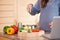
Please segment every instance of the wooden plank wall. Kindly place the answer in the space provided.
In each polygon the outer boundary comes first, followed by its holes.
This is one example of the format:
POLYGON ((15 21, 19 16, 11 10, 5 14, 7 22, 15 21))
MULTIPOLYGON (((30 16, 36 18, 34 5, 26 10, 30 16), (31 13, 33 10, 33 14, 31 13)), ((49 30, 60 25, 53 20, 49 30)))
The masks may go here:
POLYGON ((0 31, 3 31, 3 27, 6 25, 10 25, 15 24, 19 22, 22 22, 24 24, 35 24, 36 20, 38 15, 32 16, 27 12, 26 8, 27 4, 31 3, 35 4, 36 0, 0 0, 0 31))
POLYGON ((18 0, 18 22, 22 22, 22 24, 26 25, 30 25, 35 24, 36 20, 36 19, 38 15, 32 16, 28 13, 26 7, 27 9, 27 5, 31 3, 34 4, 36 4, 34 3, 38 0, 18 0))
POLYGON ((0 31, 2 31, 4 26, 7 25, 9 25, 16 24, 17 14, 17 0, 0 0, 0 31))

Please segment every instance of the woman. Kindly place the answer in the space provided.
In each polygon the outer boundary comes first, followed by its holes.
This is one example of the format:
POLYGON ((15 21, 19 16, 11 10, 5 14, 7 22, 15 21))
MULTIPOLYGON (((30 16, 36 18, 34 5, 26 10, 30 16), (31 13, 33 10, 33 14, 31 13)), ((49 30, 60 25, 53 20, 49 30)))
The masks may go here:
POLYGON ((40 11, 41 14, 40 15, 39 28, 45 31, 51 32, 49 31, 51 31, 51 27, 53 24, 52 20, 53 22, 53 17, 56 16, 58 16, 59 13, 58 8, 59 0, 38 0, 36 4, 35 5, 35 6, 28 5, 27 8, 28 12, 32 15, 38 14, 40 11))

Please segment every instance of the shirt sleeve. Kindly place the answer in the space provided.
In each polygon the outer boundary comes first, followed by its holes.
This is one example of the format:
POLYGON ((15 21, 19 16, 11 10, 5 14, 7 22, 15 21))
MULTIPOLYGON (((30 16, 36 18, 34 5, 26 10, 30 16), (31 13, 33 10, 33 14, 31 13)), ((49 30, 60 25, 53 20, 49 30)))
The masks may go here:
POLYGON ((30 14, 33 15, 38 14, 40 11, 40 0, 38 0, 34 6, 32 7, 31 12, 30 14))

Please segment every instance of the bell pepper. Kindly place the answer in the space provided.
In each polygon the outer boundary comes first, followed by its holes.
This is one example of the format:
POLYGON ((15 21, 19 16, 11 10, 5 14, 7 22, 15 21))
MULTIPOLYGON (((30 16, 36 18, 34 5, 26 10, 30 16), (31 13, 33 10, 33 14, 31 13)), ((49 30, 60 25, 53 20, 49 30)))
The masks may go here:
POLYGON ((18 33, 18 26, 14 25, 12 27, 15 31, 15 33, 18 33))
POLYGON ((15 32, 14 28, 7 28, 7 34, 11 35, 15 33, 15 32))
POLYGON ((7 28, 10 28, 10 26, 4 26, 3 31, 5 33, 7 33, 7 28))

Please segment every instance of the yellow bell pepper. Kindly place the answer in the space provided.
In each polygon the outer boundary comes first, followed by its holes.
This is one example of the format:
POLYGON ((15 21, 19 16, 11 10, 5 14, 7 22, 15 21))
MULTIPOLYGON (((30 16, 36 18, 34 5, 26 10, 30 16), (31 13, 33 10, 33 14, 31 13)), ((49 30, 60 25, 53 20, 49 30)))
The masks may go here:
POLYGON ((14 29, 12 28, 8 28, 7 30, 7 34, 11 35, 15 33, 14 29))

